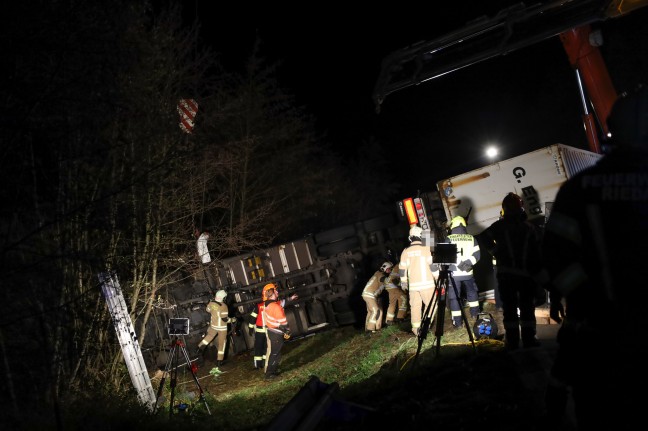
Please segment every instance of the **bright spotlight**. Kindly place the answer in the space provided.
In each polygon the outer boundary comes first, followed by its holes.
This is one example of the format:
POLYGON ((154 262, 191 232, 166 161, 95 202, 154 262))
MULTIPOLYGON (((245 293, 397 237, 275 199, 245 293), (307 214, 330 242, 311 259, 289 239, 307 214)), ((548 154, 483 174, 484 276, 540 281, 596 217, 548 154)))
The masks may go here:
POLYGON ((496 147, 492 146, 491 146, 487 148, 486 153, 487 157, 491 158, 489 159, 493 159, 498 155, 498 151, 496 147))

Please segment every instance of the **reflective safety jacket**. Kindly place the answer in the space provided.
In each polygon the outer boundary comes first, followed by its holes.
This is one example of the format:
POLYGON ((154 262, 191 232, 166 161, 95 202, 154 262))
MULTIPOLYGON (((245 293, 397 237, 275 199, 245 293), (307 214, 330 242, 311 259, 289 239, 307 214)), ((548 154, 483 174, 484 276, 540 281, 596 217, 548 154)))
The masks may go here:
POLYGON ((290 331, 284 309, 279 301, 274 301, 270 300, 265 302, 264 310, 262 314, 265 325, 268 331, 285 334, 290 332, 290 331))
POLYGON ((380 271, 376 271, 366 284, 363 290, 362 295, 363 297, 372 298, 376 298, 380 296, 384 289, 385 285, 381 279, 385 278, 388 275, 380 271))
POLYGON ((386 290, 399 289, 400 285, 399 265, 397 264, 392 267, 391 272, 385 277, 384 282, 384 286, 386 290))
MULTIPOLYGON (((480 258, 480 248, 476 239, 473 235, 467 234, 463 226, 453 229, 453 233, 448 236, 448 241, 457 245, 457 264, 465 261, 469 261, 474 266, 480 258), (454 233, 456 231, 461 232, 463 229, 464 233, 454 233)), ((454 278, 461 281, 473 277, 473 271, 472 267, 469 271, 463 271, 452 265, 451 269, 454 278)))
POLYGON ((206 311, 211 314, 210 324, 211 328, 218 331, 227 331, 227 324, 230 320, 228 314, 228 308, 226 304, 214 301, 210 301, 206 307, 206 311))
POLYGON ((266 305, 262 302, 257 304, 256 310, 252 311, 250 314, 251 319, 248 322, 248 327, 255 330, 255 332, 265 332, 265 328, 263 324, 263 312, 266 305))
POLYGON ((435 277, 432 270, 432 255, 429 246, 424 246, 421 241, 413 241, 410 246, 403 250, 399 263, 399 273, 403 289, 409 288, 410 292, 435 288, 435 277))

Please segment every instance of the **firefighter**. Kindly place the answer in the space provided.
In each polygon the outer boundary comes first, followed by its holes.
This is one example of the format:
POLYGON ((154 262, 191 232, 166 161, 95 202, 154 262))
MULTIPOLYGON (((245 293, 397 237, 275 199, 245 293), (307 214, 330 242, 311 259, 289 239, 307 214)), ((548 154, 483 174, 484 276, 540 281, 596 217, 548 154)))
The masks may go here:
POLYGON ((406 316, 408 305, 408 300, 407 295, 400 286, 399 265, 395 264, 389 271, 384 280, 384 285, 389 298, 389 303, 386 314, 385 324, 390 325, 397 322, 402 322, 406 316))
POLYGON ((224 364, 225 351, 227 336, 227 324, 236 322, 236 317, 229 317, 228 307, 225 301, 227 294, 225 290, 219 290, 216 294, 214 300, 209 302, 206 307, 206 311, 211 315, 210 324, 206 334, 198 345, 198 355, 201 360, 205 349, 216 337, 218 350, 216 366, 218 367, 224 364))
POLYGON ((539 231, 527 219, 522 199, 517 194, 509 193, 502 200, 503 217, 495 222, 480 234, 484 247, 495 257, 497 264, 497 270, 496 275, 503 308, 503 324, 506 332, 505 345, 510 350, 517 349, 522 338, 523 347, 527 348, 536 347, 540 344, 536 337, 535 294, 538 288, 536 277, 541 273, 542 266, 539 231))
POLYGON ((391 271, 393 265, 389 262, 384 262, 368 281, 365 286, 362 292, 362 297, 366 304, 367 309, 367 313, 365 321, 365 330, 369 333, 373 333, 382 328, 383 314, 383 304, 380 296, 385 288, 384 279, 391 271))
POLYGON ((645 335, 645 320, 641 299, 645 293, 641 281, 641 270, 647 263, 641 250, 648 240, 648 87, 640 87, 637 91, 621 95, 614 104, 608 120, 612 141, 597 164, 580 172, 562 185, 552 206, 543 237, 543 256, 550 280, 550 314, 556 322, 564 317, 557 338, 559 347, 552 371, 552 376, 571 386, 578 429, 600 429, 627 423, 641 423, 645 418, 643 392, 648 381, 642 340, 645 335), (639 309, 633 310, 634 300, 639 300, 639 309))
POLYGON ((291 335, 284 309, 279 298, 278 287, 274 284, 266 289, 266 296, 268 299, 264 302, 263 319, 266 330, 267 345, 265 370, 265 379, 272 379, 277 377, 279 373, 278 369, 281 357, 281 350, 285 340, 290 339, 291 335))
MULTIPOLYGON (((255 369, 265 369, 266 353, 267 348, 266 329, 263 323, 263 312, 265 305, 265 301, 268 301, 267 293, 269 289, 273 288, 278 290, 278 286, 273 283, 267 283, 262 290, 262 302, 258 303, 255 308, 248 316, 248 326, 250 335, 254 334, 254 349, 253 364, 255 369)), ((298 299, 298 294, 293 294, 288 298, 289 303, 298 299)), ((286 305, 286 299, 282 299, 281 304, 284 308, 286 305)))
POLYGON ((415 225, 410 228, 409 236, 410 246, 405 248, 401 254, 399 265, 399 272, 402 290, 409 292, 409 299, 412 331, 417 337, 421 326, 422 315, 425 309, 433 298, 434 294, 436 279, 433 273, 432 253, 429 246, 422 245, 422 230, 419 226, 415 225))
POLYGON ((480 258, 480 249, 475 237, 467 232, 465 219, 460 216, 456 216, 450 221, 449 225, 450 233, 447 238, 449 242, 457 245, 457 264, 451 266, 452 275, 457 288, 457 292, 452 288, 448 289, 448 296, 452 319, 452 323, 455 328, 462 328, 461 296, 462 292, 465 294, 471 317, 477 319, 479 312, 479 295, 478 288, 473 275, 473 267, 480 258))

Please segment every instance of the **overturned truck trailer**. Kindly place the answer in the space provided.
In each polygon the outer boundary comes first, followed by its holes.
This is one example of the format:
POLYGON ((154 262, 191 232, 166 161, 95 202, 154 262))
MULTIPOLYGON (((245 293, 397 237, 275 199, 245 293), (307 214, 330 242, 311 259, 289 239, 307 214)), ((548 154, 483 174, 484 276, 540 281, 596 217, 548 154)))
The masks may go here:
POLYGON ((168 285, 158 299, 153 316, 148 320, 142 350, 148 368, 162 367, 166 364, 172 336, 168 334, 168 320, 174 318, 189 318, 189 327, 184 339, 189 353, 196 347, 208 329, 210 316, 204 309, 216 290, 223 289, 228 292, 227 301, 231 316, 237 317, 237 322, 230 327, 227 357, 253 348, 254 336, 249 334, 244 318, 260 303, 262 287, 271 282, 280 285, 280 299, 296 293, 299 299, 286 306, 286 315, 294 337, 302 337, 324 329, 363 322, 365 309, 361 297, 361 291, 367 280, 383 260, 399 256, 407 241, 408 225, 397 217, 395 213, 336 228, 293 241, 218 261, 208 269, 214 277, 209 284, 202 269, 196 269, 190 277, 168 285))

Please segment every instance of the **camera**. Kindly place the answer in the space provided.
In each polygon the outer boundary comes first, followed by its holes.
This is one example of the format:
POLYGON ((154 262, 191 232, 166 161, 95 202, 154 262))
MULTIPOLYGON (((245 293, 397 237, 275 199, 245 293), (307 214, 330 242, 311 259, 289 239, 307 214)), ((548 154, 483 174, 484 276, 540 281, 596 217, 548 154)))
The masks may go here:
POLYGON ((453 265, 457 263, 457 245, 453 243, 437 243, 434 251, 433 262, 439 264, 453 265))
POLYGON ((168 335, 189 335, 189 318, 170 318, 168 326, 168 335))

